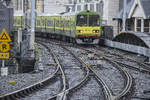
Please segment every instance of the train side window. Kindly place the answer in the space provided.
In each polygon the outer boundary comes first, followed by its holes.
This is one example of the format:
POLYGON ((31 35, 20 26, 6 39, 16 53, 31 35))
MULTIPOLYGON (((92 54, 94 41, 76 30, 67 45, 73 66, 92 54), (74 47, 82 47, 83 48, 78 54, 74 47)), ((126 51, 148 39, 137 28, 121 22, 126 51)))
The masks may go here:
POLYGON ((48 26, 52 26, 53 24, 54 23, 50 20, 48 20, 47 23, 48 26))
POLYGON ((59 27, 59 20, 56 21, 56 26, 59 27))

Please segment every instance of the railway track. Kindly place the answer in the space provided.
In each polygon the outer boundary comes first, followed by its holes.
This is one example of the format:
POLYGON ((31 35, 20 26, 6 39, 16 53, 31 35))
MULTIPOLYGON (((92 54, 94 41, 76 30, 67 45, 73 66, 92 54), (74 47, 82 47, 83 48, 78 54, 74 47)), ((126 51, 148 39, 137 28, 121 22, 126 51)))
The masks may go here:
MULTIPOLYGON (((93 52, 97 52, 97 54, 101 55, 102 59, 104 55, 105 56, 122 67, 125 71, 126 69, 126 72, 130 72, 134 79, 134 81, 138 82, 140 82, 136 84, 139 84, 139 85, 138 85, 134 84, 136 83, 132 84, 136 86, 136 89, 137 89, 138 89, 137 87, 139 87, 140 89, 141 91, 141 89, 144 91, 149 91, 149 89, 145 88, 142 89, 142 88, 138 86, 140 85, 141 84, 145 85, 143 84, 145 84, 147 86, 146 84, 149 84, 149 82, 146 82, 142 83, 143 81, 142 82, 141 77, 139 80, 136 74, 137 73, 141 73, 142 77, 145 77, 147 80, 148 74, 146 77, 145 75, 150 73, 149 68, 149 63, 142 63, 136 60, 129 57, 124 56, 124 54, 115 53, 113 50, 111 53, 111 51, 104 48, 100 49, 102 48, 98 49, 96 48, 92 49, 93 52), (125 60, 125 61, 130 63, 128 64, 124 63, 123 60, 125 60), (100 53, 97 51, 101 51, 100 53), (130 69, 133 71, 128 70, 130 69), (104 53, 101 53, 102 52, 104 53), (142 67, 143 66, 145 67, 142 67)), ((71 43, 67 44, 69 43, 65 44, 64 42, 64 45, 62 44, 64 46, 68 46, 78 48, 78 46, 77 45, 69 44, 71 43)), ((138 94, 136 97, 136 93, 137 94, 136 92, 138 91, 136 90, 136 91, 135 93, 134 91, 134 96, 129 98, 137 98, 135 97, 139 98, 138 94)), ((56 43, 57 45, 61 44, 61 41, 59 44, 58 42, 56 43)), ((147 99, 147 97, 142 97, 146 99, 147 99)), ((55 44, 54 42, 53 44, 55 44)), ((144 94, 142 95, 144 96, 144 94)), ((129 91, 130 93, 130 90, 129 91)))
POLYGON ((36 82, 36 83, 24 88, 18 90, 10 93, 4 94, 6 95, 1 95, 0 98, 2 100, 14 100, 27 96, 32 93, 39 90, 44 87, 48 85, 48 83, 52 81, 55 76, 56 78, 58 71, 59 73, 59 69, 60 69, 63 77, 63 83, 64 85, 63 90, 67 89, 66 88, 65 82, 65 78, 63 70, 62 70, 58 60, 57 59, 51 52, 52 51, 49 51, 50 55, 51 53, 56 64, 53 66, 56 66, 57 67, 54 73, 48 77, 44 79, 41 81, 36 82))
POLYGON ((101 50, 99 51, 104 51, 104 55, 106 55, 106 57, 109 53, 109 59, 110 58, 113 58, 110 60, 112 60, 117 63, 124 66, 125 67, 139 71, 145 73, 150 74, 150 68, 148 64, 146 63, 142 63, 137 61, 130 57, 126 57, 120 54, 115 53, 105 49, 97 47, 96 45, 95 47, 96 51, 101 50), (110 55, 114 55, 112 56, 111 57, 110 55))
MULTIPOLYGON (((130 92, 130 90, 132 86, 132 78, 130 74, 122 69, 123 68, 119 67, 119 65, 114 62, 113 62, 109 59, 105 57, 104 58, 108 60, 112 63, 116 65, 117 65, 119 70, 122 71, 122 72, 124 75, 127 81, 126 80, 126 85, 120 94, 116 96, 112 95, 112 93, 108 86, 106 84, 97 74, 92 68, 90 68, 88 64, 86 64, 84 60, 80 58, 76 57, 78 59, 84 63, 88 68, 90 72, 92 72, 96 77, 98 81, 99 79, 99 82, 103 85, 105 92, 105 93, 107 100, 118 100, 123 97, 129 92, 130 92)), ((75 56, 73 53, 71 53, 72 52, 65 47, 64 46, 63 44, 63 48, 69 51, 71 54, 75 56)), ((100 57, 102 57, 94 52, 90 51, 90 52, 95 53, 96 56, 100 57)), ((89 50, 85 50, 88 51, 89 53, 89 50)), ((59 45, 59 44, 60 43, 56 44, 59 45)))
POLYGON ((85 62, 83 58, 78 57, 68 49, 67 48, 63 46, 63 48, 67 50, 77 59, 79 60, 77 61, 79 61, 85 65, 91 73, 93 73, 98 81, 101 83, 105 91, 105 96, 106 100, 115 100, 113 99, 114 97, 112 95, 111 91, 104 81, 103 81, 101 77, 97 75, 97 74, 91 67, 90 69, 90 65, 85 62))
MULTIPOLYGON (((92 73, 96 76, 95 77, 103 87, 105 91, 105 96, 106 100, 113 100, 115 99, 111 99, 114 97, 110 94, 112 94, 110 90, 106 84, 95 72, 95 71, 90 68, 89 69, 89 65, 85 63, 86 62, 82 59, 78 57, 74 54, 68 49, 65 47, 67 45, 63 46, 65 45, 61 46, 63 45, 60 45, 62 48, 66 50, 75 58, 83 65, 83 69, 84 67, 87 71, 87 73, 85 77, 86 78, 84 78, 76 85, 75 86, 65 90, 65 91, 62 92, 54 96, 49 98, 48 100, 51 100, 55 99, 55 98, 63 93, 66 94, 68 94, 72 91, 74 91, 83 85, 84 85, 85 81, 86 83, 91 73, 92 73)), ((47 43, 49 43, 48 41, 47 43)))
MULTIPOLYGON (((58 68, 60 69, 62 75, 63 83, 63 87, 62 91, 65 91, 67 87, 67 83, 66 85, 67 81, 66 83, 66 77, 63 69, 61 65, 59 60, 51 49, 49 49, 49 47, 45 44, 41 42, 37 42, 39 43, 45 47, 46 49, 47 47, 47 49, 51 54, 53 58, 54 58, 58 68)), ((59 96, 56 97, 60 99, 58 100, 65 100, 66 96, 66 95, 67 94, 63 93, 59 96)))
MULTIPOLYGON (((108 85, 106 90, 108 90, 109 89, 108 95, 109 94, 111 94, 110 97, 109 95, 110 100, 118 100, 125 96, 129 91, 130 93, 130 90, 132 86, 132 80, 133 82, 131 75, 120 67, 116 62, 114 62, 110 59, 104 56, 97 54, 97 53, 90 50, 84 48, 78 47, 79 48, 88 52, 90 52, 101 59, 104 59, 111 63, 115 66, 117 67, 124 77, 126 81, 125 83, 126 83, 125 87, 124 88, 120 94, 116 96, 114 94, 113 96, 112 92, 109 91, 113 91, 111 90, 108 88, 108 85)), ((97 73, 95 73, 94 69, 91 69, 94 67, 90 67, 90 70, 96 74, 96 76, 98 76, 97 73)), ((106 83, 103 84, 105 84, 104 87, 106 87, 106 83)))

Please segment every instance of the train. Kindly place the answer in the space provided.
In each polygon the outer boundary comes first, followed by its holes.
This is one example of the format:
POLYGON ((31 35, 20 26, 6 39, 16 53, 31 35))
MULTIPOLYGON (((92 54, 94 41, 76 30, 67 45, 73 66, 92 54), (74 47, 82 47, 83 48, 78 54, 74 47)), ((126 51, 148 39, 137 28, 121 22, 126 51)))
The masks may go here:
MULTIPOLYGON (((101 32, 102 34, 101 23, 101 18, 100 14, 97 13, 92 11, 80 11, 82 12, 74 13, 70 13, 52 14, 37 14, 35 22, 35 30, 36 36, 43 36, 47 37, 56 38, 68 41, 75 42, 78 44, 98 44, 100 40, 101 32)), ((14 27, 17 31, 18 28, 22 28, 24 24, 24 18, 21 14, 19 15, 14 15, 14 27)), ((32 20, 28 19, 29 27, 31 26, 30 23, 30 21, 32 20)))

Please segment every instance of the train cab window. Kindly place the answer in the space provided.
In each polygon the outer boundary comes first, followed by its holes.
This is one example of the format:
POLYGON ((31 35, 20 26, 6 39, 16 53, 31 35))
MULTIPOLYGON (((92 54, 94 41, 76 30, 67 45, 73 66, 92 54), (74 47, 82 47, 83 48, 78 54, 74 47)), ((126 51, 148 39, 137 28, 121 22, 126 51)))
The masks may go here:
POLYGON ((100 24, 100 20, 98 15, 90 15, 89 18, 89 26, 99 26, 100 24))
POLYGON ((78 15, 77 18, 77 24, 75 25, 80 26, 87 26, 87 15, 78 15))

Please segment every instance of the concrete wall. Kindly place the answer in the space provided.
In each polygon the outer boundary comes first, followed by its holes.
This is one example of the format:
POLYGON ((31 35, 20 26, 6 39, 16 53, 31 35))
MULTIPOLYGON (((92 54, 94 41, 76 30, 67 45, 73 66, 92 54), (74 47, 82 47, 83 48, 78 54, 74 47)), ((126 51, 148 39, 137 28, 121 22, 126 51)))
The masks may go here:
POLYGON ((66 10, 66 6, 63 6, 68 3, 68 0, 45 0, 44 3, 44 12, 46 13, 50 13, 51 14, 65 12, 66 10))
POLYGON ((116 16, 119 11, 119 2, 123 0, 109 0, 108 5, 108 18, 107 25, 113 26, 114 36, 116 36, 118 32, 117 33, 117 28, 118 26, 117 21, 115 21, 112 19, 116 16))
POLYGON ((143 55, 147 57, 149 57, 149 62, 150 60, 150 49, 148 48, 146 48, 142 47, 129 44, 119 43, 121 42, 116 42, 108 40, 105 40, 105 45, 111 47, 117 48, 123 50, 135 53, 143 55))

